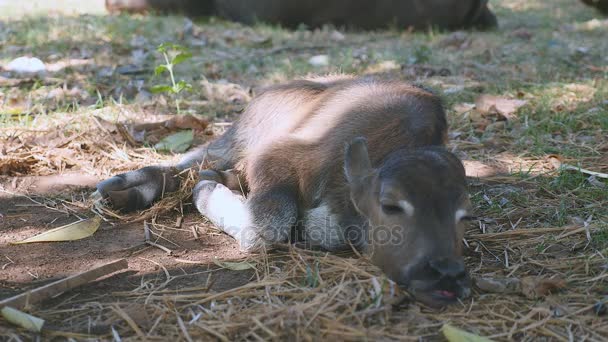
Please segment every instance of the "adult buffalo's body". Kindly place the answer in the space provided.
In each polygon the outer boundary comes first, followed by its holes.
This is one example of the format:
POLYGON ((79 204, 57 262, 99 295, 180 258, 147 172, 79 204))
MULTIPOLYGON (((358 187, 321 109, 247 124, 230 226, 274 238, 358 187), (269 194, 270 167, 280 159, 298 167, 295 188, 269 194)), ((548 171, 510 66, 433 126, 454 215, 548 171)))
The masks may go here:
POLYGON ((297 81, 266 89, 253 100, 237 122, 218 139, 190 153, 175 167, 152 166, 113 177, 98 184, 98 190, 115 207, 130 210, 146 207, 167 192, 179 188, 179 171, 197 165, 212 165, 200 173, 201 180, 193 191, 193 201, 198 210, 222 230, 236 239, 244 250, 256 250, 265 245, 288 242, 295 234, 306 246, 334 251, 354 246, 368 253, 372 261, 398 283, 406 287, 420 299, 430 304, 441 305, 469 293, 469 280, 462 260, 461 246, 469 202, 465 187, 465 173, 460 161, 442 147, 447 135, 446 117, 439 99, 428 91, 397 81, 337 76, 297 81), (236 174, 241 182, 233 181, 236 174))
POLYGON ((584 3, 589 6, 592 6, 596 8, 601 12, 606 15, 608 15, 608 0, 580 0, 584 3))
POLYGON ((487 0, 314 0, 149 0, 106 0, 106 8, 111 12, 144 12, 148 11, 169 12, 179 12, 194 16, 219 16, 223 18, 249 24, 259 21, 293 27, 303 24, 314 27, 330 24, 352 28, 373 29, 390 27, 423 29, 431 27, 446 29, 455 29, 472 27, 487 28, 496 26, 496 18, 487 5, 487 0))

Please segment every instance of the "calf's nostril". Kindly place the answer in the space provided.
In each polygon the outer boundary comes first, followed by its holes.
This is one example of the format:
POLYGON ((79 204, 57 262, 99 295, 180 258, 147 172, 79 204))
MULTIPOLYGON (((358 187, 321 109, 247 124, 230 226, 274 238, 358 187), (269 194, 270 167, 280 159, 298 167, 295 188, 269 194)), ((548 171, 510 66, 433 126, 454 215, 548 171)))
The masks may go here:
POLYGON ((438 273, 442 277, 447 277, 456 279, 464 277, 466 274, 464 264, 461 260, 456 260, 445 258, 440 258, 438 259, 434 259, 429 261, 429 265, 431 269, 438 273))

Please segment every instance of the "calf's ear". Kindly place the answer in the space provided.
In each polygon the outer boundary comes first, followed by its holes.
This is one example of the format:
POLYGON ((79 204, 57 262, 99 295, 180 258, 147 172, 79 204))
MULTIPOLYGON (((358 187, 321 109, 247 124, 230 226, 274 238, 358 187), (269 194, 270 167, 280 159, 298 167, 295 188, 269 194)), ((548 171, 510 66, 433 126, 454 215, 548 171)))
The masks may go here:
POLYGON ((345 152, 344 168, 347 181, 350 183, 356 182, 364 177, 370 175, 373 171, 369 157, 366 138, 361 137, 357 137, 347 144, 345 152))

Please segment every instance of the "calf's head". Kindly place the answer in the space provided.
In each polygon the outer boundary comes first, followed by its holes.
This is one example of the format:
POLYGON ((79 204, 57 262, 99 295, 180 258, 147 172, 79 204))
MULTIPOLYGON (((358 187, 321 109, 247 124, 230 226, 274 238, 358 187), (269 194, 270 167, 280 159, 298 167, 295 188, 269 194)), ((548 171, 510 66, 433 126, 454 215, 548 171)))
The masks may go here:
POLYGON ((420 301, 432 306, 443 306, 470 294, 470 279, 464 265, 462 255, 462 241, 464 233, 464 221, 469 218, 468 213, 470 205, 466 190, 465 172, 461 163, 454 155, 439 147, 427 147, 398 150, 390 154, 378 168, 372 168, 365 139, 357 138, 347 148, 345 158, 345 172, 350 188, 351 200, 357 211, 369 221, 367 248, 372 262, 378 266, 393 280, 404 287, 420 301))

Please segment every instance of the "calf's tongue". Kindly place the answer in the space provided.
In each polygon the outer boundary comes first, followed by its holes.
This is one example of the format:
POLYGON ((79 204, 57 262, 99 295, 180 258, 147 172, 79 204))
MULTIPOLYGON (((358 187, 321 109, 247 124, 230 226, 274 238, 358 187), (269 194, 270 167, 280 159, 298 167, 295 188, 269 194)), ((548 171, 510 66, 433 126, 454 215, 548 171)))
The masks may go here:
POLYGON ((437 290, 433 292, 443 297, 451 298, 455 298, 457 294, 451 291, 445 290, 437 290))

